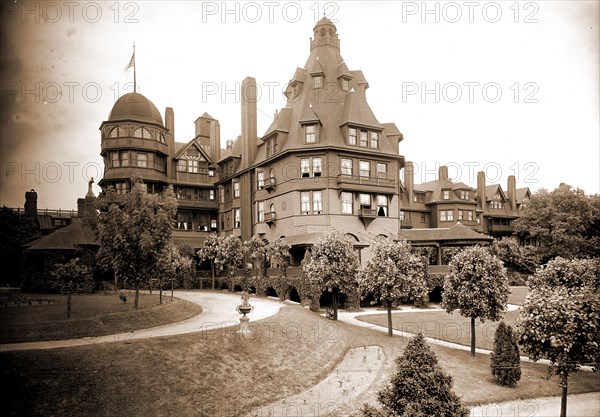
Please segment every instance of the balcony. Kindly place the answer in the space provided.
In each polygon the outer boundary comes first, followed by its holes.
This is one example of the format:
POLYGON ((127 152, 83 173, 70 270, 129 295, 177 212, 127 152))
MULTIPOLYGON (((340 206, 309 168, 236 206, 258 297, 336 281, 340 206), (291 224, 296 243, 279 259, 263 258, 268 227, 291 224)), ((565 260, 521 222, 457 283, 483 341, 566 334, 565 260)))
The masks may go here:
POLYGON ((491 232, 510 233, 514 232, 514 226, 510 225, 509 225, 488 224, 488 231, 491 232))
POLYGON ((276 222, 276 213, 274 212, 266 212, 265 214, 264 212, 264 217, 265 223, 269 224, 270 225, 274 225, 276 222))
POLYGON ((164 143, 151 139, 147 139, 128 137, 124 137, 120 138, 104 138, 101 142, 101 153, 104 154, 104 152, 108 150, 141 149, 160 153, 164 155, 168 155, 168 146, 164 143))
POLYGON ((178 208, 189 208, 208 209, 215 210, 219 207, 215 200, 209 200, 191 199, 185 198, 177 198, 178 208))
POLYGON ((363 219, 373 219, 377 218, 377 211, 376 209, 364 208, 360 208, 359 211, 359 217, 363 219))
POLYGON ((378 192, 389 193, 394 191, 396 187, 396 182, 394 179, 348 175, 341 174, 337 176, 337 182, 340 188, 354 191, 373 192, 378 192))
POLYGON ((464 220, 457 220, 463 225, 473 227, 477 226, 480 224, 476 221, 478 220, 466 220, 462 219, 464 220))
POLYGON ((264 189, 270 192, 275 190, 276 181, 275 178, 266 178, 264 182, 264 189))
POLYGON ((400 220, 400 225, 402 229, 409 229, 413 228, 413 221, 411 220, 400 220))

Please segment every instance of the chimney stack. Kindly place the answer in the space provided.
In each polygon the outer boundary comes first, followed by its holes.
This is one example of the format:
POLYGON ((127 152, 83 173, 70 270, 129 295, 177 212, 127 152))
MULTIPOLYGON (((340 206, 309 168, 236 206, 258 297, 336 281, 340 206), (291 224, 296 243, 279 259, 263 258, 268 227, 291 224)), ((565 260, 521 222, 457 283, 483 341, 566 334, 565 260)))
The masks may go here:
POLYGON ((414 196, 414 167, 413 163, 409 161, 410 162, 406 162, 404 169, 404 184, 406 189, 408 200, 408 205, 412 205, 414 196))
POLYGON ((254 161, 256 153, 257 143, 257 88, 255 79, 251 77, 246 77, 243 81, 241 87, 241 95, 242 141, 242 167, 249 167, 254 161))
POLYGON ((173 159, 175 155, 175 140, 174 117, 174 111, 172 107, 167 107, 165 111, 165 126, 167 130, 166 139, 168 150, 170 157, 167 158, 167 174, 168 176, 172 175, 174 171, 173 164, 173 159))
POLYGON ((26 215, 35 219, 37 219, 37 194, 34 189, 31 189, 31 191, 25 193, 25 203, 24 207, 26 215))
POLYGON ((479 171, 477 175, 477 184, 478 204, 478 208, 481 210, 486 210, 486 194, 485 196, 486 183, 485 172, 481 171, 479 171))
POLYGON ((448 174, 448 167, 446 166, 440 166, 439 169, 439 173, 438 178, 440 181, 449 179, 448 174))
POLYGON ((508 178, 508 199, 510 203, 511 208, 515 211, 517 210, 516 203, 516 179, 514 175, 510 175, 508 178))
POLYGON ((221 151, 220 128, 220 124, 218 120, 214 120, 210 126, 210 147, 211 151, 210 156, 214 163, 217 163, 221 157, 221 151))

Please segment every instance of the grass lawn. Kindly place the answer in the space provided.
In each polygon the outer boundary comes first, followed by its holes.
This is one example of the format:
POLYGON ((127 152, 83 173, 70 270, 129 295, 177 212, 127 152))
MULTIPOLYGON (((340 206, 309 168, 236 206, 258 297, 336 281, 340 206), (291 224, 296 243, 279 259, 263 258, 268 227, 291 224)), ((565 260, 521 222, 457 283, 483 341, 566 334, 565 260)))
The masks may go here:
MULTIPOLYGON (((72 295, 71 318, 67 318, 67 295, 44 295, 40 298, 50 299, 56 302, 41 304, 34 303, 0 307, 0 343, 9 343, 66 339, 105 335, 136 330, 184 320, 200 313, 201 309, 197 304, 178 299, 170 300, 170 292, 163 293, 163 304, 159 306, 159 294, 140 294, 138 311, 133 308, 134 292, 128 293, 128 301, 124 304, 115 292, 106 293, 72 295)), ((23 294, 25 298, 39 298, 41 295, 23 294)))
MULTIPOLYGON (((258 407, 293 395, 310 388, 327 376, 350 348, 367 345, 380 345, 384 351, 385 361, 382 373, 370 389, 339 411, 356 411, 364 401, 376 403, 376 393, 388 380, 395 367, 394 360, 407 344, 404 339, 326 319, 300 306, 285 306, 274 317, 251 323, 252 337, 244 340, 231 328, 213 330, 209 332, 77 347, 32 351, 5 352, 0 354, 0 367, 3 371, 4 393, 3 415, 24 415, 165 416, 201 416, 220 417, 241 416, 258 407)), ((488 354, 470 357, 470 353, 434 346, 440 364, 454 377, 454 389, 467 405, 521 398, 561 395, 557 379, 545 380, 547 366, 523 363, 523 376, 516 388, 504 388, 495 384, 491 378, 488 354)), ((600 390, 596 374, 581 372, 570 379, 569 393, 579 393, 600 390)))

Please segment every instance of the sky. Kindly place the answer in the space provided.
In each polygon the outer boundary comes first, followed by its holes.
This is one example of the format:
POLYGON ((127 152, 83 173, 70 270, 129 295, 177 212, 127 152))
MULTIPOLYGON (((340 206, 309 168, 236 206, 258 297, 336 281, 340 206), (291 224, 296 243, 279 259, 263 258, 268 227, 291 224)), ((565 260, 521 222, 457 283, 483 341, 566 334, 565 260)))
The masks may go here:
POLYGON ((23 207, 25 191, 38 191, 38 208, 75 209, 77 198, 85 196, 90 176, 97 182, 103 171, 99 127, 120 95, 132 91, 133 72, 127 69, 135 41, 138 91, 151 100, 163 114, 167 106, 175 111, 175 140, 185 143, 194 137, 194 121, 205 112, 220 121, 222 145, 241 134, 239 87, 245 76, 255 77, 259 88, 258 117, 259 136, 266 131, 276 110, 285 107, 284 89, 297 67, 303 67, 309 55, 309 44, 314 25, 324 14, 335 23, 341 42, 341 54, 350 70, 362 70, 368 82, 367 99, 379 123, 394 122, 404 135, 400 153, 415 164, 415 182, 434 181, 438 165, 448 165, 451 178, 475 186, 477 171, 485 171, 489 183, 500 183, 505 190, 508 175, 516 175, 517 187, 554 189, 562 182, 581 188, 588 194, 600 193, 599 22, 599 1, 430 1, 332 2, 298 1, 215 2, 175 1, 84 2, 15 0, 1 3, 0 205, 23 207))

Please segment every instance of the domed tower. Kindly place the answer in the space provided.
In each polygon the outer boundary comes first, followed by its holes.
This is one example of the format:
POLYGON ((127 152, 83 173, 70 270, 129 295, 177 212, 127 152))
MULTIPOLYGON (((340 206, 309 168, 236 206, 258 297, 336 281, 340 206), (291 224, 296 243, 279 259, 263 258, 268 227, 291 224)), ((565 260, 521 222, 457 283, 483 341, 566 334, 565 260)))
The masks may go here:
POLYGON ((118 193, 125 193, 129 188, 129 181, 134 171, 138 171, 150 192, 159 192, 168 182, 168 175, 171 163, 169 156, 174 145, 172 132, 165 128, 161 114, 153 103, 140 93, 129 93, 120 97, 112 108, 107 121, 103 122, 100 127, 101 133, 101 155, 104 160, 104 177, 99 183, 103 190, 112 185, 118 193))

